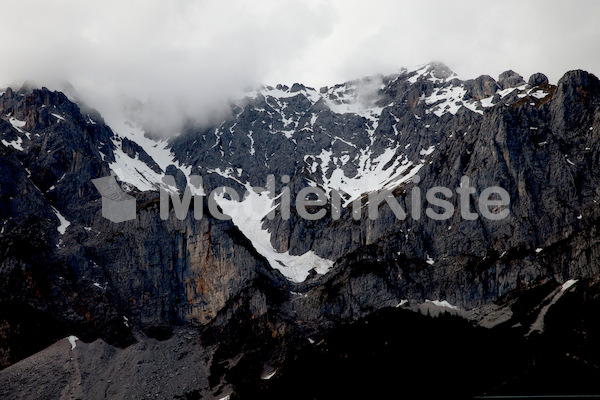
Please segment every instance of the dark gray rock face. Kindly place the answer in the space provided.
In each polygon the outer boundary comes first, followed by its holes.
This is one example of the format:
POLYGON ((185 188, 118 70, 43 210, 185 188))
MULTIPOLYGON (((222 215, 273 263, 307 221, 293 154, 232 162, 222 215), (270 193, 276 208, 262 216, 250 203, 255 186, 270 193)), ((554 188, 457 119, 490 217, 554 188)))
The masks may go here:
POLYGON ((500 74, 498 80, 498 84, 502 90, 503 89, 511 88, 520 86, 526 83, 521 75, 511 70, 509 70, 500 74))
MULTIPOLYGON (((484 113, 475 132, 442 139, 432 160, 419 171, 422 190, 437 185, 455 189, 463 175, 469 176, 477 193, 490 186, 497 185, 507 189, 511 196, 510 217, 503 221, 491 221, 481 218, 474 221, 463 221, 457 210, 451 220, 442 223, 430 220, 398 221, 388 208, 375 222, 362 218, 360 225, 347 216, 334 225, 321 226, 314 238, 304 238, 321 254, 338 259, 336 270, 314 289, 319 298, 331 298, 328 293, 335 292, 338 300, 320 305, 329 308, 331 314, 351 316, 358 310, 365 310, 372 304, 392 304, 402 299, 444 298, 467 309, 492 301, 509 293, 548 279, 562 281, 574 276, 595 277, 599 274, 596 264, 582 254, 596 254, 594 222, 598 216, 594 171, 594 151, 598 137, 598 123, 593 117, 599 105, 598 78, 581 71, 571 71, 561 79, 552 100, 544 104, 518 102, 511 107, 498 106, 484 113), (368 287, 372 290, 358 291, 357 287, 368 287)), ((409 196, 401 196, 404 209, 410 210, 409 196)), ((410 193, 413 185, 407 184, 401 192, 410 193)), ((465 120, 464 128, 474 125, 474 121, 465 120)))
MULTIPOLYGON (((154 171, 160 173, 161 171, 160 167, 156 163, 146 152, 143 148, 136 143, 126 137, 121 140, 121 147, 124 153, 133 159, 137 158, 150 167, 154 171)), ((169 170, 168 174, 174 177, 177 173, 176 170, 169 170)))
POLYGON ((498 85, 495 80, 491 77, 487 75, 483 75, 473 80, 468 80, 464 83, 466 91, 465 95, 465 99, 469 99, 480 100, 494 95, 498 89, 498 85))
MULTIPOLYGON (((202 220, 160 220, 158 212, 158 192, 129 192, 137 198, 138 218, 134 221, 115 224, 101 217, 99 196, 90 179, 110 175, 109 161, 114 160, 113 134, 108 127, 81 115, 78 108, 61 95, 43 90, 16 95, 9 90, 0 100, 1 115, 11 115, 12 124, 2 121, 4 143, 0 145, 0 197, 1 201, 0 268, 3 275, 1 295, 3 350, 2 364, 7 365, 44 347, 60 337, 73 333, 87 340, 100 336, 112 344, 126 345, 132 342, 131 327, 142 329, 148 326, 184 323, 205 324, 262 269, 267 267, 249 243, 229 221, 212 220, 207 210, 202 220), (42 114, 49 108, 51 120, 41 125, 29 114, 42 114)), ((134 143, 115 140, 125 149, 131 149, 139 159, 143 159, 145 152, 134 143)))
POLYGON ((443 64, 435 63, 391 76, 366 78, 316 90, 302 85, 266 87, 233 104, 231 116, 213 127, 193 128, 169 141, 173 163, 151 158, 152 150, 111 130, 97 115, 46 89, 7 90, 0 98, 0 296, 0 363, 5 367, 72 333, 89 342, 99 338, 117 346, 129 346, 141 332, 165 340, 176 324, 201 328, 207 360, 198 373, 213 380, 201 379, 188 393, 223 393, 231 376, 219 362, 240 364, 253 371, 282 362, 287 351, 313 335, 407 300, 416 304, 431 300, 445 300, 463 310, 477 309, 545 282, 599 277, 600 238, 596 226, 599 219, 600 81, 585 71, 569 71, 554 87, 542 73, 529 78, 529 88, 500 93, 503 89, 520 87, 526 83, 515 71, 503 72, 496 83, 489 75, 462 82, 443 64), (204 199, 202 219, 177 219, 172 210, 167 220, 160 219, 158 191, 130 190, 137 202, 137 219, 116 224, 102 217, 100 196, 90 180, 105 176, 124 158, 145 164, 155 175, 172 175, 181 194, 190 174, 202 175, 205 193, 225 184, 243 193, 246 184, 264 187, 267 174, 275 175, 277 192, 287 185, 293 197, 308 184, 329 190, 339 185, 358 197, 388 187, 410 217, 401 221, 388 206, 379 207, 379 217, 371 221, 364 212, 356 221, 348 204, 337 221, 329 217, 314 221, 303 220, 292 206, 290 219, 276 218, 262 223, 276 252, 300 256, 312 250, 316 256, 336 262, 325 276, 312 272, 304 282, 291 282, 269 264, 257 243, 243 234, 243 226, 213 218, 204 199), (456 191, 462 176, 468 176, 475 191, 470 200, 475 213, 483 189, 498 185, 510 193, 510 217, 501 221, 462 219, 456 191), (422 214, 419 221, 412 217, 412 191, 418 186, 423 194, 434 185, 452 188, 453 217, 446 221, 434 221, 422 214), (418 167, 419 185, 404 178, 418 167), (278 178, 289 175, 289 185, 278 178))
POLYGON ((542 73, 533 73, 528 80, 528 85, 533 87, 536 86, 547 84, 549 84, 549 81, 546 75, 542 73))
POLYGON ((178 189, 180 193, 183 193, 188 183, 184 173, 174 165, 169 165, 165 170, 166 175, 174 177, 177 189, 178 189))

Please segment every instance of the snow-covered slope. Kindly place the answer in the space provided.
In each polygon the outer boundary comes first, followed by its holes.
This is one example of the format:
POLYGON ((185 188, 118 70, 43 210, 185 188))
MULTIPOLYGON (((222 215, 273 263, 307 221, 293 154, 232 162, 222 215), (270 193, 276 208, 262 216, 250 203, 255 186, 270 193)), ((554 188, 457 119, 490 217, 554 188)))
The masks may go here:
MULTIPOLYGON (((437 122, 448 114, 455 115, 461 110, 479 116, 488 108, 517 101, 542 101, 550 94, 551 86, 528 86, 520 76, 510 71, 504 74, 498 82, 486 77, 464 81, 442 64, 433 63, 399 71, 396 75, 370 77, 317 90, 300 84, 268 86, 247 93, 231 103, 231 117, 211 127, 191 130, 170 139, 155 140, 147 136, 141 127, 125 119, 109 122, 114 131, 115 161, 109 165, 119 178, 143 191, 157 189, 168 169, 181 171, 188 181, 193 174, 205 178, 203 192, 208 193, 218 185, 230 185, 242 191, 250 187, 264 186, 267 175, 273 174, 277 179, 285 175, 302 179, 306 185, 319 186, 329 195, 333 189, 343 194, 343 206, 367 193, 387 189, 393 189, 408 182, 432 157, 441 136, 452 135, 437 128, 437 122), (126 140, 136 143, 149 157, 125 150, 126 140)), ((244 210, 250 204, 265 210, 272 206, 265 191, 256 193, 250 189, 251 195, 240 204, 221 198, 219 204, 273 267, 292 280, 302 281, 312 268, 324 274, 333 263, 308 252, 301 258, 273 250, 271 233, 263 226, 265 211, 250 215, 244 210)))

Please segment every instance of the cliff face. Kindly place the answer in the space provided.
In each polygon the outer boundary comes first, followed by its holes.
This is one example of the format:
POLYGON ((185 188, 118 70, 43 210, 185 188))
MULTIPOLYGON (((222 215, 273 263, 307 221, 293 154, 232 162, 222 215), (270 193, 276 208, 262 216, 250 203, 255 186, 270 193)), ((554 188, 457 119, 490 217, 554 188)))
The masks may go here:
MULTIPOLYGON (((592 282, 599 276, 600 236, 596 228, 599 216, 600 81, 585 71, 570 71, 554 86, 540 73, 525 82, 521 76, 509 70, 496 81, 488 76, 462 82, 442 64, 434 64, 388 77, 372 77, 318 90, 301 85, 264 87, 233 103, 230 117, 214 127, 191 128, 168 141, 150 139, 138 126, 123 124, 113 131, 97 113, 75 103, 62 94, 42 89, 6 90, 0 98, 0 308, 1 366, 7 366, 73 333, 86 342, 99 338, 123 348, 140 339, 140 331, 151 337, 168 338, 174 325, 202 326, 205 351, 216 360, 234 359, 248 349, 262 349, 262 362, 278 363, 305 338, 401 303, 416 310, 429 300, 445 301, 480 323, 496 306, 509 308, 520 294, 543 284, 582 279, 592 282), (224 184, 243 194, 248 186, 266 186, 267 175, 274 174, 277 194, 287 187, 292 195, 290 219, 282 218, 283 198, 273 200, 277 211, 273 220, 236 214, 231 222, 214 218, 203 199, 204 218, 179 220, 172 210, 167 220, 160 219, 158 187, 164 174, 173 176, 181 193, 192 175, 202 175, 204 193, 224 184), (510 194, 509 218, 498 221, 462 218, 456 191, 465 175, 476 192, 470 197, 473 213, 485 187, 500 186, 510 194), (115 224, 102 216, 101 198, 91 180, 113 174, 136 201, 136 219, 115 224), (306 186, 321 187, 331 200, 333 190, 341 191, 343 208, 339 220, 329 216, 312 222, 298 216, 294 198, 306 186), (417 186, 423 194, 434 185, 453 189, 454 215, 446 221, 435 221, 423 215, 415 221, 411 194, 417 186), (369 207, 367 194, 390 189, 409 217, 400 221, 387 205, 379 207, 378 219, 352 218, 352 201, 362 201, 363 211, 369 207), (257 337, 245 343, 239 332, 250 332, 257 337)), ((206 362, 214 378, 211 387, 227 384, 226 375, 214 363, 206 362)), ((220 199, 221 210, 232 210, 232 203, 220 199)), ((254 192, 253 201, 265 198, 254 192)))
POLYGON ((93 339, 100 336, 114 344, 125 345, 132 342, 131 326, 142 329, 187 323, 204 324, 212 320, 218 311, 266 266, 249 243, 230 222, 209 218, 180 221, 174 218, 163 222, 159 217, 159 193, 137 192, 137 220, 116 225, 101 216, 100 198, 90 179, 110 175, 109 161, 114 160, 113 132, 102 121, 81 113, 78 107, 61 94, 51 93, 45 89, 15 94, 9 89, 2 98, 1 112, 12 124, 2 121, 3 135, 1 174, 2 222, 2 294, 4 353, 3 365, 7 365, 71 332, 93 339))
MULTIPOLYGON (((497 106, 474 118, 467 109, 445 123, 432 121, 431 127, 445 133, 428 162, 418 173, 424 177, 418 186, 424 189, 435 186, 459 188, 461 176, 468 176, 476 191, 472 198, 473 212, 483 188, 500 185, 510 193, 510 217, 500 221, 491 221, 481 217, 473 221, 465 221, 458 211, 446 222, 427 220, 398 222, 389 209, 383 209, 381 217, 372 222, 364 218, 359 225, 348 219, 321 229, 312 245, 327 255, 338 257, 340 249, 349 249, 338 261, 338 269, 342 274, 330 274, 329 281, 341 287, 347 299, 341 300, 339 312, 348 313, 347 301, 359 307, 373 295, 372 291, 359 292, 344 284, 354 273, 355 265, 370 264, 372 271, 367 273, 376 280, 379 294, 391 302, 399 298, 414 299, 441 298, 467 309, 493 301, 511 292, 551 279, 561 282, 574 278, 597 276, 597 239, 598 197, 596 165, 598 158, 598 80, 583 71, 566 73, 556 89, 549 88, 547 97, 541 100, 524 97, 506 106, 497 106), (375 278, 383 273, 387 281, 375 278)), ((405 195, 404 210, 410 210, 410 197, 405 195)), ((403 187, 407 194, 412 190, 412 183, 403 187)), ((317 290, 326 293, 329 289, 323 286, 317 290)))

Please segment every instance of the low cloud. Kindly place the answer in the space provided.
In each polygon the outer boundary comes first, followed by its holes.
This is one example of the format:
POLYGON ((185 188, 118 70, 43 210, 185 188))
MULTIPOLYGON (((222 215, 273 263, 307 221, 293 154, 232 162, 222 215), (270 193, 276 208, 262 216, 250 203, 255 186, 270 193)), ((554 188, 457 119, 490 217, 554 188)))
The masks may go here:
POLYGON ((69 82, 85 102, 99 109, 109 120, 127 107, 141 121, 158 132, 174 133, 188 119, 202 123, 223 112, 223 106, 229 98, 263 82, 273 69, 285 69, 298 53, 316 38, 327 35, 334 17, 333 9, 322 1, 257 1, 201 2, 181 0, 169 1, 91 1, 65 0, 53 2, 24 0, 4 6, 0 19, 0 45, 3 61, 0 66, 0 84, 19 84, 26 80, 52 88, 61 88, 64 82, 69 82))
POLYGON ((265 84, 301 82, 316 88, 379 73, 395 73, 401 67, 437 60, 443 61, 464 79, 484 74, 497 75, 504 70, 512 68, 526 77, 535 72, 545 72, 555 83, 568 69, 581 68, 600 74, 600 53, 595 51, 600 28, 594 19, 600 12, 600 3, 590 0, 571 2, 534 0, 529 2, 511 0, 485 5, 475 1, 453 2, 434 0, 428 2, 377 0, 367 3, 355 0, 216 1, 171 0, 95 1, 62 0, 52 1, 21 0, 4 4, 0 16, 0 86, 20 84, 27 79, 58 90, 64 81, 72 84, 83 100, 103 113, 109 122, 125 109, 157 133, 175 133, 189 120, 206 124, 225 113, 227 101, 247 88, 265 84))

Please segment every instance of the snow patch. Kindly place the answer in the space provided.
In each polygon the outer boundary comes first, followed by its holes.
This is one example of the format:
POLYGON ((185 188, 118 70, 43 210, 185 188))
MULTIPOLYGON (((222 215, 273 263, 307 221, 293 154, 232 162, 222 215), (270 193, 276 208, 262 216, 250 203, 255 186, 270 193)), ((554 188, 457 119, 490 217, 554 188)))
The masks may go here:
POLYGON ((23 130, 20 128, 22 128, 26 125, 26 121, 22 121, 17 119, 13 117, 11 117, 10 116, 9 121, 11 124, 18 132, 23 133, 23 130))
POLYGON ((171 150, 168 140, 164 139, 160 140, 155 140, 150 138, 145 135, 145 131, 138 125, 130 121, 124 120, 111 120, 110 125, 117 138, 112 140, 116 148, 115 153, 115 162, 111 163, 110 167, 115 173, 121 181, 129 183, 133 185, 142 191, 154 190, 162 184, 162 178, 166 169, 169 165, 173 165, 182 171, 189 182, 191 173, 191 167, 183 164, 176 160, 174 155, 171 150), (155 162, 161 169, 162 173, 158 173, 152 170, 148 165, 136 158, 132 158, 123 152, 118 138, 122 138, 127 138, 140 146, 155 162))
POLYGON ((532 93, 529 93, 529 95, 538 99, 542 99, 546 97, 549 94, 543 90, 540 89, 532 93))
POLYGON ((448 301, 444 300, 443 301, 437 300, 427 300, 425 301, 433 304, 439 307, 443 307, 455 310, 459 310, 459 308, 458 307, 451 304, 448 301))
POLYGON ((578 282, 578 280, 575 280, 571 279, 564 283, 561 288, 561 292, 563 292, 567 290, 578 282))
POLYGON ((408 300, 404 299, 402 299, 396 306, 396 308, 398 308, 402 307, 408 303, 408 300))
POLYGON ((76 341, 79 340, 76 336, 70 335, 72 336, 67 337, 67 339, 71 345, 71 350, 74 350, 76 347, 76 341))
MULTIPOLYGON (((454 115, 464 104, 461 100, 466 92, 463 86, 453 86, 449 88, 441 88, 435 89, 431 95, 424 100, 427 105, 436 105, 433 109, 434 114, 439 117, 448 112, 454 115)), ((431 112, 429 109, 427 112, 431 112)))
POLYGON ((138 157, 134 158, 129 157, 120 147, 120 142, 114 139, 113 141, 116 147, 114 151, 115 161, 109 164, 110 169, 114 172, 120 181, 131 184, 141 191, 155 190, 159 187, 162 181, 163 174, 158 173, 153 170, 145 163, 141 161, 138 157))
POLYGON ((272 378, 277 372, 278 371, 275 371, 271 373, 261 377, 262 380, 268 380, 272 378))
POLYGON ((17 150, 19 151, 23 151, 23 149, 22 145, 23 141, 22 138, 18 137, 17 139, 9 142, 3 139, 0 141, 7 147, 12 147, 17 150))
POLYGON ((267 259, 272 268, 279 270, 287 279, 296 282, 304 282, 312 269, 319 274, 326 274, 332 267, 335 262, 319 257, 312 250, 300 256, 290 255, 289 251, 285 253, 279 253, 272 246, 270 232, 262 227, 262 221, 270 211, 275 210, 274 200, 268 196, 267 192, 256 193, 247 182, 246 184, 247 196, 240 202, 225 198, 224 194, 217 195, 215 199, 225 214, 231 216, 233 222, 252 243, 256 250, 267 259))
POLYGON ((65 118, 61 116, 60 115, 55 113, 50 113, 56 118, 57 118, 58 121, 56 122, 65 121, 65 118))
POLYGON ((433 153, 435 149, 435 146, 430 146, 427 150, 423 149, 420 151, 420 155, 425 156, 427 156, 433 153))
POLYGON ((406 181, 416 174, 422 165, 415 166, 406 156, 397 154, 398 147, 388 148, 380 155, 373 158, 371 149, 360 150, 356 175, 352 177, 346 176, 341 166, 336 166, 328 178, 326 174, 329 168, 329 164, 332 157, 331 151, 323 151, 317 157, 321 159, 321 168, 323 172, 322 181, 324 188, 329 195, 332 189, 349 194, 349 196, 343 203, 344 207, 363 194, 385 189, 390 189, 399 185, 406 181))
POLYGON ((70 225, 71 224, 56 208, 52 206, 52 208, 60 223, 57 229, 60 234, 63 235, 65 234, 66 230, 70 225))

